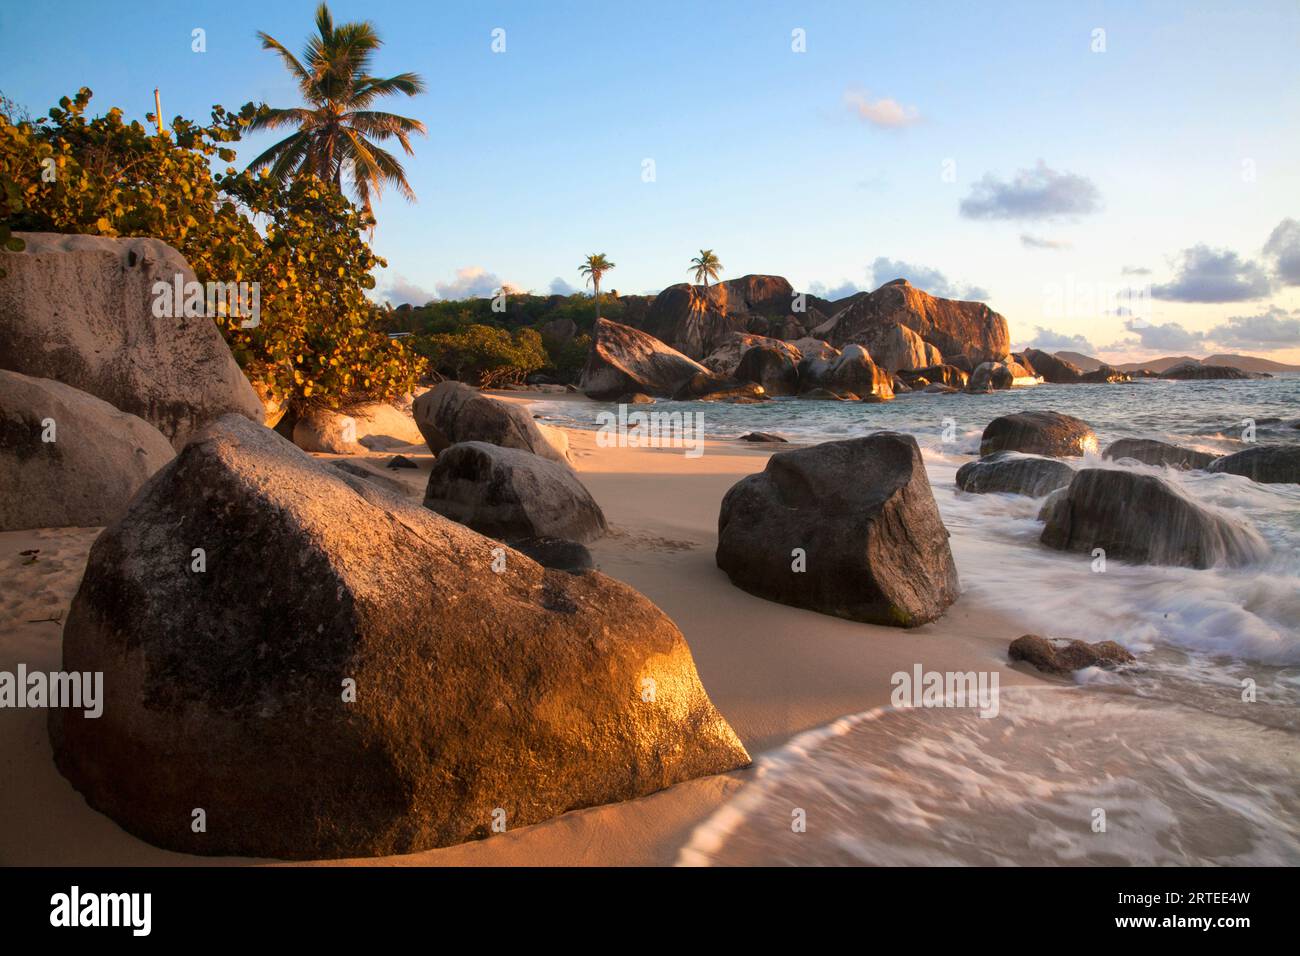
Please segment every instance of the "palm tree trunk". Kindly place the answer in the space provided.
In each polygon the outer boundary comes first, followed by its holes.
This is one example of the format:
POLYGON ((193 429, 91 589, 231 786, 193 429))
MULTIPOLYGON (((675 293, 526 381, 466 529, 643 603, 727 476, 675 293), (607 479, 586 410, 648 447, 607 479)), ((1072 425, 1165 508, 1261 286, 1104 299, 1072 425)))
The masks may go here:
POLYGON ((598 323, 600 319, 600 292, 599 281, 598 279, 594 281, 595 295, 595 310, 596 322, 598 323))

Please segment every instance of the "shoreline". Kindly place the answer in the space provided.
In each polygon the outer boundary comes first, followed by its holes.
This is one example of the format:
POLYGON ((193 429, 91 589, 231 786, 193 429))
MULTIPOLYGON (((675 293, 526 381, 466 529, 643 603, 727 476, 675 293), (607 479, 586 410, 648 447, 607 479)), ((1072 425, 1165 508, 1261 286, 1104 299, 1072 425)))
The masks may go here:
MULTIPOLYGON (((589 546, 600 571, 638 589, 670 616, 685 636, 704 686, 756 761, 749 769, 693 780, 636 800, 585 809, 482 841, 394 857, 316 861, 304 865, 671 865, 696 828, 753 779, 758 760, 801 734, 890 703, 891 675, 920 663, 930 671, 997 670, 1003 686, 1056 683, 1009 665, 1006 642, 1021 632, 1014 621, 964 595, 937 621, 911 631, 857 623, 762 600, 733 586, 714 561, 718 510, 723 494, 739 478, 762 469, 771 454, 785 447, 707 440, 703 456, 689 459, 680 449, 599 448, 591 431, 566 428, 576 470, 609 519, 610 533, 589 546)), ((283 865, 280 861, 195 857, 151 847, 90 808, 53 766, 44 711, 0 711, 0 765, 27 786, 0 790, 0 865, 204 865, 235 863, 283 865)), ((0 564, 15 590, 0 608, 0 670, 23 661, 29 668, 51 670, 60 667, 61 623, 38 620, 66 613, 97 529, 51 529, 0 533, 0 564), (41 548, 35 564, 24 564, 20 551, 41 548)), ((413 447, 350 457, 402 482, 410 493, 421 497, 432 456, 413 447), (417 471, 386 471, 381 463, 394 453, 406 454, 420 465, 417 471)), ((527 405, 560 397, 548 393, 500 392, 492 397, 527 405)))

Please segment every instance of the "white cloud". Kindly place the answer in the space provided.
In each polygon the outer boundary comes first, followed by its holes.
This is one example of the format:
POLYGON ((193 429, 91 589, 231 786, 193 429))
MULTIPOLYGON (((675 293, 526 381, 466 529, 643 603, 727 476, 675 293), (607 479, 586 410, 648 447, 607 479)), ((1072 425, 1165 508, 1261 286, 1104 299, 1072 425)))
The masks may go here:
POLYGON ((1182 251, 1175 278, 1171 282, 1152 286, 1151 293, 1154 297, 1174 301, 1208 303, 1238 302, 1259 298, 1270 293, 1271 282, 1264 269, 1255 262, 1242 259, 1236 252, 1225 249, 1213 249, 1203 243, 1182 251))
POLYGON ((443 299, 483 298, 492 296, 503 287, 503 282, 497 275, 480 266, 469 266, 457 270, 455 279, 450 282, 437 282, 435 286, 438 296, 443 299))
POLYGON ((1265 351, 1300 347, 1300 309, 1288 311, 1274 305, 1258 315, 1231 317, 1208 332, 1208 337, 1225 347, 1265 351))
POLYGON ((566 296, 571 295, 578 290, 561 277, 556 277, 551 280, 549 289, 551 294, 565 295, 566 296))
POLYGON ((382 291, 381 297, 390 301, 395 305, 408 304, 415 306, 424 306, 438 297, 432 292, 400 275, 396 275, 390 285, 382 291))
POLYGON ((905 278, 914 286, 938 297, 967 300, 986 300, 990 294, 983 288, 970 284, 950 280, 938 269, 878 256, 871 265, 873 288, 877 288, 896 278, 905 278))
POLYGON ((1055 240, 1036 236, 1023 232, 1020 236, 1020 243, 1027 248, 1049 250, 1067 250, 1073 248, 1073 244, 1065 240, 1055 240))
POLYGON ((844 95, 844 103, 862 120, 878 127, 887 128, 901 128, 912 125, 920 121, 920 116, 916 107, 907 107, 888 97, 872 101, 866 92, 849 90, 844 95))
POLYGON ((1054 171, 1040 160, 1034 168, 1019 170, 1010 181, 1004 182, 989 172, 973 185, 970 195, 960 203, 960 214, 966 218, 992 220, 1046 220, 1081 216, 1099 211, 1101 207, 1099 190, 1091 180, 1081 175, 1054 171))

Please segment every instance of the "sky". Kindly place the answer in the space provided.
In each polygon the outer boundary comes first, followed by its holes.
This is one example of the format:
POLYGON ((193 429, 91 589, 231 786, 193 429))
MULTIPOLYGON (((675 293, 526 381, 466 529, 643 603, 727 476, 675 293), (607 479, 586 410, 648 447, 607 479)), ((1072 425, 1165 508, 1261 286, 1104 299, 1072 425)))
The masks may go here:
MULTIPOLYGON (((1228 351, 1300 363, 1300 2, 1195 3, 677 2, 340 2, 330 4, 336 20, 370 19, 386 42, 374 63, 380 75, 417 71, 429 92, 380 105, 428 125, 405 164, 418 203, 387 192, 378 206, 373 246, 389 265, 377 275, 379 297, 397 303, 490 294, 503 284, 544 293, 582 288, 577 266, 588 253, 603 252, 616 264, 604 287, 643 294, 686 280, 689 261, 703 247, 716 251, 727 278, 756 272, 784 275, 797 289, 835 297, 901 277, 937 295, 981 299, 1008 318, 1014 346, 1080 350, 1115 361, 1228 351)), ((160 86, 164 115, 206 119, 212 104, 299 106, 298 90, 276 55, 259 47, 259 29, 299 52, 313 28, 314 2, 60 2, 53 6, 0 0, 0 90, 36 115, 85 84, 95 91, 94 112, 117 106, 142 119, 160 86)), ((261 133, 240 144, 241 165, 279 138, 261 133)))

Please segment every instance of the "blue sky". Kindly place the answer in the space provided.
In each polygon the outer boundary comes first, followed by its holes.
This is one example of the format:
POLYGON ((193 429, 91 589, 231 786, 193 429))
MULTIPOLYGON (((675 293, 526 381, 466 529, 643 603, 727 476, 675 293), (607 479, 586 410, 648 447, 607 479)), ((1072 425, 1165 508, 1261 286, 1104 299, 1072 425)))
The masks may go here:
MULTIPOLYGON (((703 246, 715 249, 731 277, 755 271, 786 275, 798 288, 819 291, 870 288, 898 274, 936 292, 982 298, 1009 318, 1015 343, 1092 350, 1115 358, 1235 350, 1300 362, 1300 7, 1294 0, 1247 3, 733 3, 334 2, 335 20, 369 18, 387 41, 376 62, 379 73, 420 72, 430 93, 385 104, 429 125, 406 167, 420 202, 385 196, 373 245, 390 265, 376 279, 393 302, 489 290, 502 282, 545 293, 556 279, 579 287, 578 262, 588 252, 604 252, 618 264, 607 286, 642 293, 685 280, 688 260, 703 246), (505 29, 505 53, 491 52, 494 28, 505 29), (804 30, 806 53, 791 49, 795 29, 804 30)), ((205 118, 212 103, 297 105, 297 91, 275 55, 262 50, 253 33, 264 29, 298 51, 311 30, 314 2, 81 3, 0 7, 0 90, 37 113, 83 84, 94 89, 97 112, 116 104, 137 118, 152 109, 152 88, 161 86, 165 114, 205 118), (207 53, 191 51, 192 29, 205 29, 207 53)), ((261 135, 240 145, 244 162, 273 141, 261 135)))

